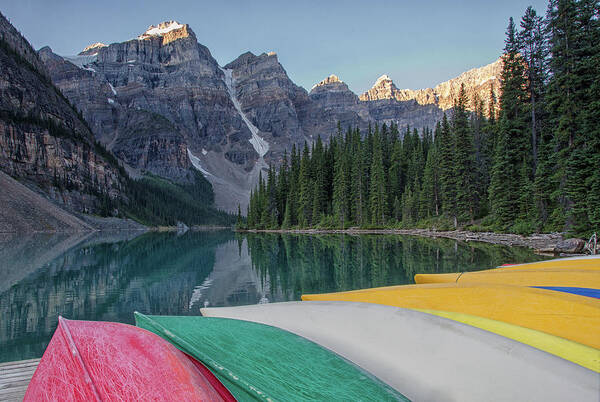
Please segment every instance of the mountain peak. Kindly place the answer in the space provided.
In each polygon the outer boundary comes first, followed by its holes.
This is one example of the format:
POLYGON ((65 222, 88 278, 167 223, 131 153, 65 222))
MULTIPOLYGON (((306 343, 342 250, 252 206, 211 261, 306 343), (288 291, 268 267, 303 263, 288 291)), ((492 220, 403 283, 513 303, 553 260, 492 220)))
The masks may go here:
POLYGON ((145 32, 137 37, 138 40, 147 40, 158 37, 162 39, 162 44, 164 45, 177 39, 193 36, 195 36, 187 24, 182 24, 173 20, 162 22, 156 25, 150 25, 145 32))
POLYGON ((137 38, 141 39, 145 39, 149 36, 161 36, 169 32, 174 30, 183 28, 184 26, 176 21, 173 20, 169 21, 162 22, 157 25, 150 25, 148 29, 144 33, 137 38))
POLYGON ((391 79, 386 73, 377 79, 373 87, 359 97, 363 101, 371 101, 385 99, 390 99, 395 98, 395 95, 398 90, 391 79))
POLYGON ((317 87, 326 85, 330 84, 339 83, 344 83, 336 75, 332 74, 331 75, 327 77, 318 83, 313 86, 312 89, 316 88, 317 87))
POLYGON ((84 55, 88 56, 92 56, 97 54, 99 49, 100 49, 108 46, 105 44, 100 42, 96 42, 84 48, 78 55, 80 56, 84 56, 84 55))
POLYGON ((381 83, 386 81, 393 82, 391 78, 386 74, 385 74, 381 76, 380 76, 375 83, 374 86, 375 87, 381 84, 381 83))

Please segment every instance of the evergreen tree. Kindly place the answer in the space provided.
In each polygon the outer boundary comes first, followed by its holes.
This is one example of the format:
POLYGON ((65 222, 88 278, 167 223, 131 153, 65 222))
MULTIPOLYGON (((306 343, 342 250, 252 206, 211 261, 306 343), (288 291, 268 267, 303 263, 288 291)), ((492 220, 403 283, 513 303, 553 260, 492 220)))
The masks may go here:
POLYGON ((277 177, 277 208, 279 212, 277 221, 278 225, 281 225, 284 218, 284 214, 286 206, 289 189, 289 178, 288 163, 287 150, 284 150, 284 153, 277 177))
POLYGON ((528 133, 529 115, 525 107, 528 101, 524 76, 524 64, 519 52, 519 46, 513 19, 510 17, 507 33, 505 52, 503 58, 502 87, 502 95, 500 101, 500 117, 498 125, 498 141, 496 146, 489 190, 491 208, 497 222, 501 227, 506 228, 515 221, 522 212, 518 200, 528 189, 520 173, 523 162, 528 166, 530 141, 528 133))
POLYGON ((535 171, 537 163, 538 134, 542 126, 543 104, 544 89, 546 77, 546 55, 547 49, 544 31, 543 17, 537 15, 537 13, 530 5, 526 10, 520 24, 521 30, 518 35, 520 55, 524 58, 527 80, 526 86, 528 91, 531 128, 531 146, 533 170, 535 171))
POLYGON ((283 221, 281 227, 283 229, 288 229, 292 227, 293 226, 292 213, 293 207, 291 207, 290 195, 288 195, 288 200, 286 201, 283 221))
POLYGON ((438 163, 437 148, 434 146, 430 148, 424 170, 421 195, 420 210, 420 216, 426 218, 439 215, 440 200, 439 199, 439 181, 437 165, 438 163))
POLYGON ((319 135, 313 149, 313 154, 311 159, 311 163, 313 167, 314 181, 312 207, 312 217, 314 223, 318 223, 323 215, 327 214, 327 191, 325 165, 325 153, 322 141, 319 135))
POLYGON ((268 218, 268 223, 269 228, 274 228, 278 225, 277 218, 279 213, 278 208, 278 197, 277 178, 276 173, 271 163, 269 166, 267 183, 266 192, 266 199, 268 218))
POLYGON ((391 198, 401 198, 403 190, 403 177, 402 164, 403 166, 402 158, 403 154, 402 149, 402 141, 396 140, 392 148, 392 153, 390 158, 389 181, 389 192, 391 198))
POLYGON ((301 227, 308 227, 312 222, 311 215, 312 217, 312 205, 313 201, 312 190, 312 186, 310 173, 310 157, 307 143, 305 142, 300 163, 299 175, 298 182, 299 186, 298 209, 297 211, 298 223, 301 227))
POLYGON ((458 99, 455 104, 452 122, 452 127, 454 134, 454 171, 456 183, 456 215, 462 219, 474 219, 476 207, 475 167, 473 139, 471 131, 469 126, 468 113, 466 109, 467 101, 467 97, 463 83, 460 90, 458 99))
POLYGON ((335 222, 343 229, 346 225, 349 213, 349 189, 346 172, 347 170, 346 156, 343 150, 343 144, 338 144, 338 150, 336 154, 334 173, 333 192, 333 209, 335 222))
POLYGON ((370 206, 371 224, 383 225, 385 221, 386 198, 385 177, 381 145, 381 140, 376 129, 376 133, 373 138, 373 157, 370 172, 370 206))
POLYGON ((367 148, 361 140, 358 129, 355 133, 355 138, 353 146, 351 174, 351 180, 350 184, 351 188, 352 206, 351 212, 353 218, 358 225, 363 225, 368 222, 367 205, 367 196, 368 190, 367 183, 368 175, 367 148))
POLYGON ((445 113, 442 120, 440 135, 440 140, 439 169, 442 206, 444 213, 450 216, 456 216, 456 182, 454 170, 454 142, 450 126, 445 113))
POLYGON ((293 144, 290 159, 289 189, 286 202, 289 209, 289 214, 290 218, 288 227, 294 226, 298 224, 298 196, 300 189, 299 181, 300 171, 300 158, 297 153, 295 144, 293 144))
POLYGON ((241 208, 239 202, 238 205, 238 209, 237 214, 236 227, 241 229, 243 222, 241 214, 241 208))

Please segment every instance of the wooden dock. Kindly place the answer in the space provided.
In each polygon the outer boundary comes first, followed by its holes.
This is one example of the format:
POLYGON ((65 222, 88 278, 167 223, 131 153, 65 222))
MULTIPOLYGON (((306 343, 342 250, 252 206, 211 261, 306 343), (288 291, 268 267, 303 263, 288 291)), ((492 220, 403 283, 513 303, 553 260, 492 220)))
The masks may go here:
POLYGON ((17 361, 4 363, 0 363, 0 401, 22 401, 29 383, 39 363, 40 359, 31 359, 29 360, 17 361))

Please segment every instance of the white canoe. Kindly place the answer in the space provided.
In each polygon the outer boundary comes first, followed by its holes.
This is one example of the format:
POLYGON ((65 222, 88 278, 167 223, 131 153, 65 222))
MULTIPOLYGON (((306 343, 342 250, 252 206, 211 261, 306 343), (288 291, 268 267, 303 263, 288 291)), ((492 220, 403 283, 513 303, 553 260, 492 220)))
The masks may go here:
POLYGON ((600 394, 600 374, 555 356, 499 335, 437 316, 403 308, 366 303, 304 301, 233 307, 201 309, 202 315, 246 320, 279 327, 318 343, 362 367, 415 401, 576 401, 597 401, 600 394))

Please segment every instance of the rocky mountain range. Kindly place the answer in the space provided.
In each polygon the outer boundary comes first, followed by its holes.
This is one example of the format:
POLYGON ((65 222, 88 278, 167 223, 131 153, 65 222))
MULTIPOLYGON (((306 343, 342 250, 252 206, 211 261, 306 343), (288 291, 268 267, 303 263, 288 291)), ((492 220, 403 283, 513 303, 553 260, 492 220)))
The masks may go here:
POLYGON ((460 87, 464 84, 468 96, 471 101, 470 110, 474 109, 474 102, 482 101, 486 111, 489 106, 491 91, 495 92, 493 96, 498 96, 499 92, 502 69, 502 59, 500 58, 494 62, 479 68, 475 68, 463 73, 457 77, 439 84, 434 88, 429 88, 416 90, 406 89, 401 90, 396 87, 391 79, 386 75, 381 76, 376 82, 372 88, 360 96, 360 100, 364 102, 393 99, 400 102, 415 100, 420 105, 434 105, 445 111, 452 108, 454 100, 458 98, 460 87))
POLYGON ((227 211, 237 211, 238 204, 245 210, 250 190, 256 185, 259 175, 270 163, 279 164, 285 150, 314 141, 318 135, 326 141, 335 133, 338 122, 344 127, 359 127, 364 130, 371 124, 393 123, 418 128, 433 127, 451 105, 463 82, 470 94, 489 94, 490 87, 498 91, 499 63, 470 71, 437 87, 421 90, 398 90, 388 76, 380 78, 371 89, 361 96, 355 94, 334 74, 314 86, 309 92, 292 82, 274 52, 257 55, 247 52, 224 66, 220 66, 205 46, 201 45, 192 29, 186 24, 168 21, 149 28, 134 39, 108 45, 98 42, 87 47, 77 56, 58 56, 48 46, 39 50, 39 56, 52 81, 83 116, 97 139, 121 161, 131 176, 139 177, 148 172, 182 183, 190 180, 190 166, 198 170, 213 184, 216 206, 227 211))

